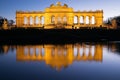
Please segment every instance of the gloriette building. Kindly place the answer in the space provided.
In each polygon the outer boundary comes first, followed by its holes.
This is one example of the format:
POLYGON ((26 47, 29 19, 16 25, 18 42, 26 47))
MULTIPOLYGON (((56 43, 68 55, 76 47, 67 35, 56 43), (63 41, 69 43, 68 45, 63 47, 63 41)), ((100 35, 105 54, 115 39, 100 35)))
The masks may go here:
POLYGON ((41 28, 44 27, 45 29, 58 28, 64 28, 69 29, 73 28, 88 27, 98 27, 102 26, 103 22, 103 10, 89 11, 74 11, 74 9, 70 7, 69 8, 67 4, 62 5, 59 1, 56 5, 52 4, 51 3, 50 7, 44 9, 46 10, 42 11, 30 11, 32 12, 26 11, 16 11, 16 26, 19 27, 26 27, 24 28, 31 27, 37 27, 41 28))

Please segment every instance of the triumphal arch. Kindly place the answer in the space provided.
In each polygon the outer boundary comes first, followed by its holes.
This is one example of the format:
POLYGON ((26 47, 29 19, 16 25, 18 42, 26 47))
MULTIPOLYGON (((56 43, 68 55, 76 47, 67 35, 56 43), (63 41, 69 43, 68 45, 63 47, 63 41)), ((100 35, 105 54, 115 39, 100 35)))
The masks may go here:
POLYGON ((63 4, 63 5, 59 2, 56 3, 58 4, 51 4, 50 7, 45 8, 45 10, 43 11, 16 11, 16 26, 19 27, 26 27, 24 28, 31 27, 36 27, 40 28, 44 27, 45 29, 60 28, 64 28, 69 29, 73 28, 88 27, 101 27, 103 23, 103 10, 89 11, 74 11, 74 9, 70 7, 69 8, 67 4, 63 4))

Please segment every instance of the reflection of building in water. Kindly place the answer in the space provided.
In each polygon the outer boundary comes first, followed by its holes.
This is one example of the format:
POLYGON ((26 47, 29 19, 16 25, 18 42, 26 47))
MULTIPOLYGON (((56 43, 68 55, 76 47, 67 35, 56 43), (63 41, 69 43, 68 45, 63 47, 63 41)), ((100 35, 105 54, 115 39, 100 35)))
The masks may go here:
POLYGON ((5 54, 3 53, 8 53, 8 52, 10 48, 10 46, 4 45, 5 46, 0 46, 0 53, 5 54))
POLYGON ((118 43, 120 42, 116 43, 112 42, 114 43, 109 43, 108 48, 111 52, 115 53, 120 54, 120 43, 118 43))
POLYGON ((15 46, 5 45, 1 45, 0 48, 0 54, 6 54, 10 52, 12 52, 17 48, 15 46))
POLYGON ((16 55, 17 53, 16 58, 17 56, 17 61, 31 61, 29 60, 36 61, 46 61, 44 62, 54 68, 61 69, 62 67, 66 67, 71 64, 74 62, 72 61, 88 61, 86 60, 90 61, 94 60, 95 61, 102 61, 102 46, 100 45, 91 46, 87 45, 74 45, 76 46, 70 45, 64 45, 60 46, 56 45, 46 45, 42 46, 43 45, 39 46, 17 46, 16 55))

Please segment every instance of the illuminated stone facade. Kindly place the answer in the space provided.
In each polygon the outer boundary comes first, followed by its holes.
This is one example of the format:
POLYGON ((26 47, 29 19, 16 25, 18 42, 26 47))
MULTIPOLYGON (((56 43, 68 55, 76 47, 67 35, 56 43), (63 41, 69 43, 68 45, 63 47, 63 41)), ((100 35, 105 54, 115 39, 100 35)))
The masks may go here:
POLYGON ((47 8, 43 11, 31 11, 33 12, 25 11, 16 11, 16 26, 19 27, 26 27, 24 28, 31 27, 42 27, 40 28, 44 27, 45 29, 58 28, 65 28, 69 29, 73 28, 88 27, 98 27, 102 26, 103 22, 103 10, 89 11, 74 11, 73 8, 67 6, 69 5, 66 4, 62 5, 59 1, 56 5, 52 4, 47 8))

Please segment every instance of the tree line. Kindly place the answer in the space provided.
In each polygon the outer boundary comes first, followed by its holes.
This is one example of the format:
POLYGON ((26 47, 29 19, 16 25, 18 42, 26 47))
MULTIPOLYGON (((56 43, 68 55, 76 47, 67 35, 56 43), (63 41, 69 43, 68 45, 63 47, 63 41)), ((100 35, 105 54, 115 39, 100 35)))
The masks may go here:
POLYGON ((11 19, 11 20, 6 19, 8 18, 2 18, 4 17, 0 16, 0 26, 1 28, 4 22, 4 20, 7 21, 8 26, 14 26, 12 25, 16 22, 15 21, 11 19))
POLYGON ((112 22, 114 19, 118 29, 119 27, 120 29, 120 16, 114 16, 116 17, 112 17, 108 18, 105 22, 104 20, 104 24, 111 25, 112 27, 113 22, 112 22))

